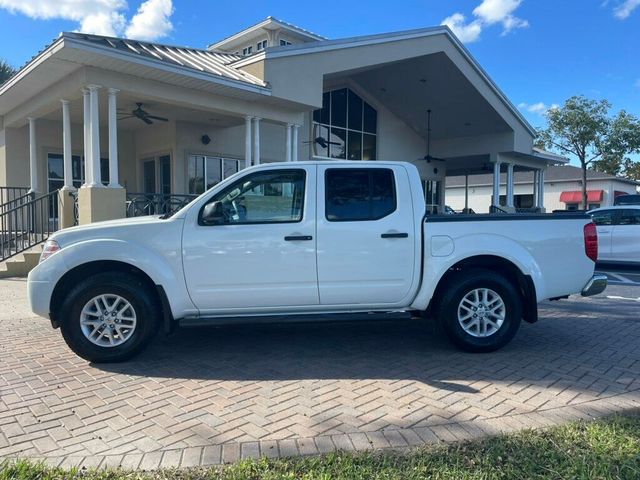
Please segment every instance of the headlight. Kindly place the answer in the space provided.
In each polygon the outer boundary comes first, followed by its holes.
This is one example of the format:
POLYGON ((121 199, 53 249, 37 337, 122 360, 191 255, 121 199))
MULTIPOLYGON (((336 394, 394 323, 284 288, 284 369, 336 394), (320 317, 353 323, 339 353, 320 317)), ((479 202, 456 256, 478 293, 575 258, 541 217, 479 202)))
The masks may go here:
POLYGON ((58 243, 54 240, 47 240, 44 245, 39 261, 42 262, 44 261, 52 255, 60 250, 61 248, 58 243))

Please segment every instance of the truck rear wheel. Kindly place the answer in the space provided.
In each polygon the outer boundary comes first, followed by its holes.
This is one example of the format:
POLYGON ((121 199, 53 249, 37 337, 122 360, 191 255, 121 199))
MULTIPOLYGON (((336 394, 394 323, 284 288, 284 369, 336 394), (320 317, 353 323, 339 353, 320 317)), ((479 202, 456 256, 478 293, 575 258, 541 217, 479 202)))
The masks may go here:
POLYGON ((490 270, 475 269, 454 274, 447 283, 438 312, 438 318, 449 339, 460 349, 471 352, 490 352, 499 349, 511 341, 517 332, 522 318, 522 304, 520 296, 514 286, 503 276, 490 270))
POLYGON ((135 276, 118 272, 107 272, 90 277, 69 292, 60 309, 60 326, 64 340, 77 355, 92 362, 100 363, 124 361, 134 356, 144 349, 157 331, 158 325, 158 309, 154 304, 155 298, 147 285, 135 276))

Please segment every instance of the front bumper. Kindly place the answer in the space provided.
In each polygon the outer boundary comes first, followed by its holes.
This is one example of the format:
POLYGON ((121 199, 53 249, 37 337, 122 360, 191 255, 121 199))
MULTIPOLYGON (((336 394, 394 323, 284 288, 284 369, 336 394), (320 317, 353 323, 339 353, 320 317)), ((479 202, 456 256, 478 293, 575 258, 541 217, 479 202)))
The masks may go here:
POLYGON ((582 290, 581 293, 582 296, 591 296, 596 295, 602 292, 606 289, 607 285, 607 276, 599 274, 595 274, 585 286, 582 290))

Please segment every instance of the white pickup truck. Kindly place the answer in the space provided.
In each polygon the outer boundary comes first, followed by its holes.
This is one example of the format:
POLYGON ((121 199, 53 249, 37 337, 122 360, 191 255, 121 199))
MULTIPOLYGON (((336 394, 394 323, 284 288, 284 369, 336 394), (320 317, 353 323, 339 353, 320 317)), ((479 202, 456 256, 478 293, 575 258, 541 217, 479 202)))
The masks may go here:
POLYGON ((453 343, 466 351, 485 352, 501 348, 514 337, 521 321, 536 322, 538 302, 574 294, 595 295, 606 288, 606 277, 593 275, 597 249, 596 227, 586 215, 426 215, 423 189, 416 166, 401 162, 324 161, 266 164, 243 170, 203 194, 175 214, 103 222, 59 231, 47 241, 39 264, 28 276, 28 296, 33 313, 49 318, 54 328, 60 327, 66 343, 80 356, 94 362, 122 361, 140 352, 158 330, 171 331, 175 325, 217 325, 235 323, 371 319, 428 316, 437 318, 453 343))

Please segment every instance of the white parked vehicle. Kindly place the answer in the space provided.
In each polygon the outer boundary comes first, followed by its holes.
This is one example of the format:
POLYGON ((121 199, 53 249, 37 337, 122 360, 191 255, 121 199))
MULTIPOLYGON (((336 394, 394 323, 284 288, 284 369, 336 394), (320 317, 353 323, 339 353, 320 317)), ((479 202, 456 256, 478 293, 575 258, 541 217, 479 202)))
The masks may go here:
POLYGON ((119 220, 66 229, 53 235, 47 242, 39 265, 29 274, 28 291, 32 311, 51 320, 74 352, 91 361, 121 361, 141 351, 158 330, 170 331, 176 325, 215 325, 245 322, 278 322, 411 317, 420 312, 438 318, 450 339, 461 349, 477 352, 493 351, 507 344, 517 332, 521 320, 536 322, 538 302, 579 293, 592 296, 606 288, 606 277, 593 275, 598 243, 594 223, 584 214, 550 215, 453 215, 425 216, 424 194, 418 170, 410 163, 327 161, 267 164, 245 169, 209 190, 174 215, 119 220))
POLYGON ((598 261, 608 263, 640 264, 640 205, 621 205, 617 206, 599 208, 588 212, 597 226, 599 240, 598 261))

